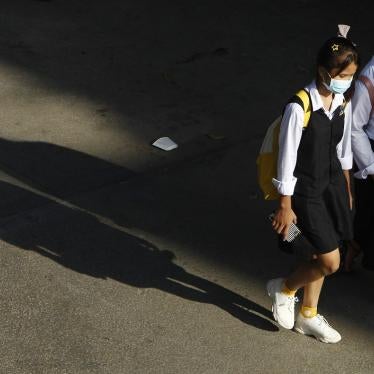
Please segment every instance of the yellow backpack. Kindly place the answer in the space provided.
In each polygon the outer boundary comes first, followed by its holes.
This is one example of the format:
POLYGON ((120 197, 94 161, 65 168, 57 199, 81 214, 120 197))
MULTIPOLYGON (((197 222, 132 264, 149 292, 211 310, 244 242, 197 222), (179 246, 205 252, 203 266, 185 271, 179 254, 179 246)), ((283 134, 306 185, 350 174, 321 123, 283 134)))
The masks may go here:
MULTIPOLYGON (((265 136, 258 156, 256 161, 258 174, 258 183, 263 192, 265 200, 276 200, 279 196, 276 187, 272 184, 272 179, 277 177, 277 169, 279 146, 279 136, 281 120, 282 120, 282 114, 272 122, 267 131, 265 136)), ((294 100, 291 99, 290 102, 297 102, 304 108, 304 128, 307 128, 310 118, 312 109, 311 108, 310 98, 308 92, 303 89, 295 94, 294 100)))

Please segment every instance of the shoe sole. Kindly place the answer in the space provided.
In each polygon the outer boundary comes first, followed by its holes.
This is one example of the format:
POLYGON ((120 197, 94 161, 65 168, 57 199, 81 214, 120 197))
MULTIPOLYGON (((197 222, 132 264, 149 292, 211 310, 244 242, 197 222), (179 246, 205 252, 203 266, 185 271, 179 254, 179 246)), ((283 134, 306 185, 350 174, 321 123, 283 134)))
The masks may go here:
POLYGON ((318 337, 312 334, 309 334, 305 332, 300 328, 295 327, 294 330, 295 331, 303 335, 308 336, 314 337, 317 340, 324 343, 331 344, 337 343, 342 339, 340 339, 336 341, 329 341, 320 337, 318 337))

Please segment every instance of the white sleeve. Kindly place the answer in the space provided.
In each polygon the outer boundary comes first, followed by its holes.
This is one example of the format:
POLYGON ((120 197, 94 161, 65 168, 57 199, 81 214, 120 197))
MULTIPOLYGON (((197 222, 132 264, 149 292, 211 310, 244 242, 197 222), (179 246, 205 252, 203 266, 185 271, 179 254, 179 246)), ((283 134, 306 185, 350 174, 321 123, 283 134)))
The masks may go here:
POLYGON ((283 115, 280 128, 277 179, 273 178, 273 184, 277 189, 279 194, 284 195, 293 195, 297 180, 294 176, 294 172, 297 160, 297 153, 300 142, 302 136, 304 119, 304 110, 298 103, 289 103, 286 107, 283 115))
POLYGON ((353 158, 351 144, 351 137, 352 115, 352 107, 350 102, 348 102, 345 108, 344 131, 342 139, 337 146, 337 155, 341 164, 343 170, 348 170, 352 169, 353 162, 353 158))
POLYGON ((370 118, 370 113, 372 108, 368 91, 365 85, 359 81, 356 81, 355 93, 352 100, 352 111, 353 115, 352 126, 352 146, 354 158, 359 170, 354 176, 360 179, 365 179, 368 174, 374 174, 374 153, 371 148, 370 141, 365 131, 365 127, 368 123, 370 118))

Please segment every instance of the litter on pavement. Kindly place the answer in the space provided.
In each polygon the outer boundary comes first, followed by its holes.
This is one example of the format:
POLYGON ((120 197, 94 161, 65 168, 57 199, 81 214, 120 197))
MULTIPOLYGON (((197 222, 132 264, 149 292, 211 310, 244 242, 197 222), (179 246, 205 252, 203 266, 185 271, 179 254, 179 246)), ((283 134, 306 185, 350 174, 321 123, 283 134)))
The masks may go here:
POLYGON ((178 147, 178 145, 172 140, 168 137, 161 137, 151 144, 154 146, 161 149, 166 151, 170 151, 178 147))

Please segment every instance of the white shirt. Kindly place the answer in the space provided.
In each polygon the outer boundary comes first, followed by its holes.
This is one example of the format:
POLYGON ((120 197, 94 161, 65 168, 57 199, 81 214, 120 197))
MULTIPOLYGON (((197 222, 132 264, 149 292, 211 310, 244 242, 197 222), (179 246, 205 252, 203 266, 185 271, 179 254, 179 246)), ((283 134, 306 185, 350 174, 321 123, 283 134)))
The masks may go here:
MULTIPOLYGON (((304 110, 298 103, 289 103, 286 107, 283 115, 280 129, 277 179, 273 178, 273 183, 280 195, 293 195, 297 179, 294 175, 297 159, 297 153, 303 131, 304 121, 304 110)), ((351 148, 351 131, 352 113, 350 103, 347 103, 345 110, 344 131, 343 136, 337 147, 337 156, 341 164, 343 170, 348 170, 352 168, 353 158, 351 148)), ((312 110, 316 111, 322 108, 327 117, 331 120, 335 110, 344 102, 344 96, 341 94, 335 94, 333 98, 330 110, 324 109, 322 100, 317 89, 315 81, 305 88, 310 94, 312 110)))
MULTIPOLYGON (((353 121, 352 124, 352 146, 354 158, 359 170, 354 176, 360 179, 366 179, 368 175, 374 175, 374 153, 372 150, 369 139, 374 140, 374 116, 369 117, 372 107, 368 91, 365 85, 357 79, 355 89, 355 93, 352 102, 353 121)), ((369 78, 374 85, 374 56, 370 62, 366 65, 361 74, 369 78)))

